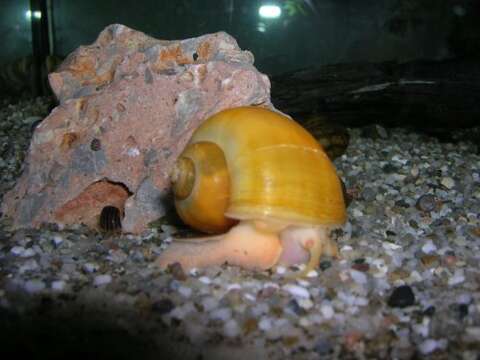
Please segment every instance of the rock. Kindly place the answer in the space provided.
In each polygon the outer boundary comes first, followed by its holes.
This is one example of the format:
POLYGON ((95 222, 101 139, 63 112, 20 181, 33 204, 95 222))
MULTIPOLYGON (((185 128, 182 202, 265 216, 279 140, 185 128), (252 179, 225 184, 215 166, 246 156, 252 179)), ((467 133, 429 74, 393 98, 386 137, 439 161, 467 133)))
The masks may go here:
POLYGON ((114 206, 120 210, 122 231, 140 233, 147 228, 147 224, 163 215, 168 207, 169 173, 175 160, 186 144, 195 128, 206 118, 224 109, 244 105, 258 105, 272 109, 269 79, 253 67, 253 54, 239 48, 234 38, 223 32, 177 41, 158 40, 122 25, 107 26, 92 45, 82 46, 75 50, 49 78, 51 87, 60 103, 35 129, 26 160, 24 172, 14 188, 5 195, 1 211, 13 219, 14 227, 38 227, 43 223, 74 224, 83 222, 90 227, 98 227, 98 218, 104 206, 114 206))
POLYGON ((415 300, 415 296, 410 286, 406 285, 402 285, 394 289, 388 301, 388 305, 391 307, 398 307, 402 308, 414 305, 415 300))

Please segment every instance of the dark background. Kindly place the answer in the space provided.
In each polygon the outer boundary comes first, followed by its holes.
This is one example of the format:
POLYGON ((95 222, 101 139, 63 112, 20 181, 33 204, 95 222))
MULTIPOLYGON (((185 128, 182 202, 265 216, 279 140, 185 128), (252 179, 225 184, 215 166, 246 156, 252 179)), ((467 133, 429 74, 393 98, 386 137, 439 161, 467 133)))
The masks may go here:
MULTIPOLYGON (((241 48, 254 52, 257 68, 268 74, 277 74, 313 65, 335 64, 362 61, 377 62, 394 60, 403 62, 418 59, 442 60, 458 56, 478 55, 480 51, 480 2, 475 0, 285 0, 281 1, 251 0, 177 0, 173 1, 143 0, 49 0, 52 27, 51 40, 51 53, 63 57, 79 46, 92 43, 103 28, 112 23, 121 23, 161 39, 180 39, 223 30, 234 36, 238 41, 241 48), (261 19, 258 13, 259 6, 267 3, 275 3, 282 8, 282 15, 275 19, 261 19)), ((1 64, 32 53, 31 26, 26 14, 30 4, 30 0, 0 0, 0 38, 2 43, 1 64)))

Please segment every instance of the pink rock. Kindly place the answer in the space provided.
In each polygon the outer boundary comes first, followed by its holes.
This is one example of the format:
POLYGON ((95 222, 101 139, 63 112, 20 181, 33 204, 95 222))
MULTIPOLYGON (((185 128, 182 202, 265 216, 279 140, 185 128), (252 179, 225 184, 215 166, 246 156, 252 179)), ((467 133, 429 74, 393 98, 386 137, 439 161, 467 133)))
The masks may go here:
POLYGON ((147 224, 163 215, 168 207, 169 174, 175 160, 184 147, 194 129, 206 118, 226 108, 253 104, 273 108, 270 101, 270 83, 267 77, 257 71, 253 65, 253 55, 247 51, 242 51, 232 37, 222 32, 179 41, 158 40, 122 25, 111 25, 101 32, 98 38, 92 45, 80 47, 67 58, 56 73, 49 74, 50 84, 61 104, 35 129, 26 160, 25 169, 14 189, 5 195, 2 211, 13 220, 15 227, 36 227, 45 222, 68 224, 83 222, 92 227, 96 226, 101 209, 113 202, 125 214, 122 223, 122 231, 138 233, 146 229, 147 224), (119 194, 119 188, 126 189, 123 195, 119 194), (100 181, 103 187, 93 185, 100 181), (104 196, 98 196, 104 190, 104 196))

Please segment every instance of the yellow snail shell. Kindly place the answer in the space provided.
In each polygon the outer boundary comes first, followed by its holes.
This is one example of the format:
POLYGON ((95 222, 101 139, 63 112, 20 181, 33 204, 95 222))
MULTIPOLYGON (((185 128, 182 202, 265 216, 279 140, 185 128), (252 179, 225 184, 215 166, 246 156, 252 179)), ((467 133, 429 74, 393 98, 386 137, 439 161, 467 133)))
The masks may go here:
POLYGON ((177 212, 186 223, 199 230, 210 233, 226 233, 219 236, 175 241, 158 259, 158 264, 162 267, 177 261, 186 269, 226 263, 241 266, 248 269, 267 269, 280 262, 292 263, 308 261, 307 270, 317 267, 321 254, 337 255, 336 244, 329 239, 329 229, 342 225, 346 219, 346 211, 340 182, 333 165, 319 144, 308 132, 292 119, 273 111, 257 107, 239 107, 222 111, 204 121, 196 130, 187 146, 176 162, 172 177, 177 212))

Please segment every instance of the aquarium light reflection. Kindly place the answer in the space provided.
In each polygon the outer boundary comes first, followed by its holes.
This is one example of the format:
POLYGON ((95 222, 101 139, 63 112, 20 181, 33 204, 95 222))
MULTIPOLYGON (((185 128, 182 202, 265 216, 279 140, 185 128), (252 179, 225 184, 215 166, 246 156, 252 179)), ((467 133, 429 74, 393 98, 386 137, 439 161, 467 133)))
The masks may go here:
MULTIPOLYGON (((42 15, 41 11, 34 11, 33 13, 33 17, 36 19, 41 19, 42 15)), ((25 14, 26 17, 29 21, 32 17, 32 12, 31 10, 27 10, 25 14)))
POLYGON ((263 18, 278 18, 281 14, 281 9, 279 6, 275 5, 262 5, 259 9, 259 15, 263 18))

